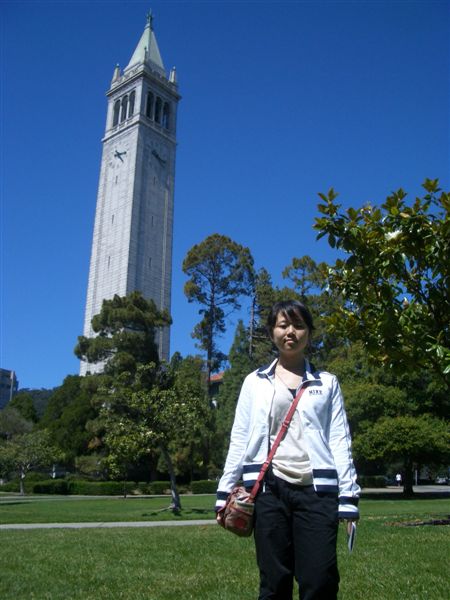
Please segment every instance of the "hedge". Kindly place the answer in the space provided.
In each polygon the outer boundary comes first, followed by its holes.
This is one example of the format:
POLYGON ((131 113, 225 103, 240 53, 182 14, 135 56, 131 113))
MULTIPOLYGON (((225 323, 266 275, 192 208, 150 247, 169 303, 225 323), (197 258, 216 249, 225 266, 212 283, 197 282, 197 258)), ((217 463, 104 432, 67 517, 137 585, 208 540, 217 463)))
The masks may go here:
POLYGON ((68 481, 68 493, 74 495, 123 495, 125 491, 128 494, 132 493, 136 486, 135 482, 107 481, 98 482, 81 480, 68 481))
POLYGON ((215 480, 200 480, 198 481, 191 481, 191 489, 193 494, 216 494, 218 482, 215 480))
POLYGON ((153 495, 159 495, 170 494, 171 486, 169 481, 154 481, 149 483, 147 487, 147 493, 153 495))
POLYGON ((386 477, 381 475, 365 476, 358 476, 358 481, 359 485, 363 488, 386 488, 386 477))
POLYGON ((51 479, 49 480, 45 480, 35 483, 34 484, 32 489, 33 493, 40 494, 64 494, 64 495, 69 493, 68 488, 68 482, 63 479, 51 479))

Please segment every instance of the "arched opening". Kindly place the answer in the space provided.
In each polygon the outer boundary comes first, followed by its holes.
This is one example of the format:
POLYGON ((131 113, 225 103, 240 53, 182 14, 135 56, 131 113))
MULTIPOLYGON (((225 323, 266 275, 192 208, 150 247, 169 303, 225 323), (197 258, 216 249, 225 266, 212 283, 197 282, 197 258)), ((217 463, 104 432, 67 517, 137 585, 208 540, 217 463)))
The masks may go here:
POLYGON ((162 114, 162 102, 161 98, 157 97, 156 99, 155 110, 155 121, 160 124, 161 124, 162 114))
POLYGON ((117 100, 114 105, 113 123, 113 127, 117 125, 119 121, 120 110, 120 106, 121 104, 120 100, 117 100))
POLYGON ((128 115, 129 119, 134 114, 135 100, 135 95, 136 97, 135 91, 132 91, 130 95, 129 102, 128 115))
POLYGON ((151 119, 155 118, 154 117, 154 96, 152 92, 148 92, 147 97, 146 112, 146 116, 151 119))
POLYGON ((163 113, 162 124, 164 128, 169 129, 170 129, 170 106, 168 102, 164 103, 163 113))
POLYGON ((127 117, 128 97, 129 96, 125 96, 122 98, 121 107, 121 122, 125 121, 127 117))

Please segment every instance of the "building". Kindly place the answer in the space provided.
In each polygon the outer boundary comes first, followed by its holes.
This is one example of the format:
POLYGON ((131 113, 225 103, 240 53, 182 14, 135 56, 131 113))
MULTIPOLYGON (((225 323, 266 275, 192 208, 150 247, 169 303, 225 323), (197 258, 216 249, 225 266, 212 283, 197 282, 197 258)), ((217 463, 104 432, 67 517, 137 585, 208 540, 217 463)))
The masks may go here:
POLYGON ((0 369, 0 410, 3 409, 17 392, 18 390, 18 381, 15 372, 7 369, 0 369))
MULTIPOLYGON (((173 219, 177 105, 180 98, 174 68, 167 77, 153 28, 152 18, 149 14, 143 34, 127 66, 122 70, 116 65, 108 95, 107 114, 100 173, 85 314, 84 335, 92 338, 91 320, 100 310, 104 299, 110 299, 115 295, 123 296, 134 290, 140 291, 146 299, 153 299, 158 308, 170 311, 171 296, 173 219)), ((169 359, 169 328, 159 330, 157 340, 160 358, 169 359)), ((82 361, 80 369, 81 375, 101 370, 101 365, 90 365, 82 361)))

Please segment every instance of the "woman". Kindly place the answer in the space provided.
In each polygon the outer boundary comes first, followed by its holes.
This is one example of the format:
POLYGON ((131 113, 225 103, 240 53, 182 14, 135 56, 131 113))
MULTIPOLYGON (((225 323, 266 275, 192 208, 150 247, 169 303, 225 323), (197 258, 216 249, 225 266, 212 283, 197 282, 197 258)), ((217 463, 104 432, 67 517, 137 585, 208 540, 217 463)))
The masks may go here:
MULTIPOLYGON (((336 555, 336 544, 339 519, 346 519, 348 528, 359 517, 357 505, 360 489, 356 482, 356 475, 351 453, 351 440, 340 387, 336 377, 325 371, 316 371, 305 357, 312 336, 313 322, 309 310, 300 302, 294 300, 275 303, 268 317, 268 331, 279 355, 268 367, 262 367, 246 377, 238 401, 224 472, 218 486, 216 511, 223 507, 230 491, 241 477, 247 489, 251 489, 274 441, 291 402, 300 388, 306 386, 286 434, 278 448, 255 503, 255 524, 254 531, 257 561, 260 573, 259 599, 292 600, 293 577, 297 578, 301 600, 334 600, 337 596, 339 580, 336 555)), ((219 511, 217 518, 220 523, 221 515, 219 511)))

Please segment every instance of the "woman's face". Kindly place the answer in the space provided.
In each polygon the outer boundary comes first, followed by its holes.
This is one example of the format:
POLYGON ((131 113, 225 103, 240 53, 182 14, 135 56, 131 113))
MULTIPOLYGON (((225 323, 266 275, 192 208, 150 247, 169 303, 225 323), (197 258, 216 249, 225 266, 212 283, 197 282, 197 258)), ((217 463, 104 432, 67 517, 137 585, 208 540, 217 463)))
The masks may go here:
POLYGON ((302 357, 309 341, 309 332, 307 326, 299 313, 291 318, 283 312, 278 312, 277 319, 275 325, 272 331, 272 340, 281 354, 302 357))

